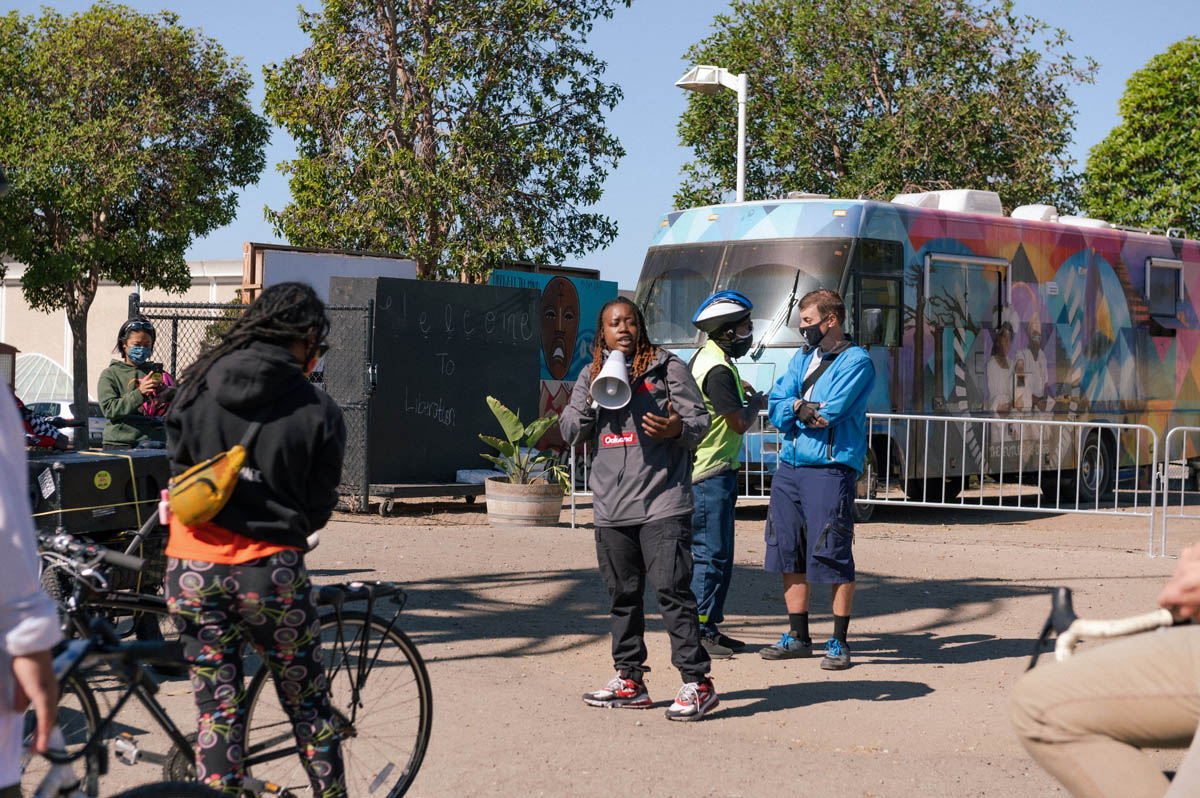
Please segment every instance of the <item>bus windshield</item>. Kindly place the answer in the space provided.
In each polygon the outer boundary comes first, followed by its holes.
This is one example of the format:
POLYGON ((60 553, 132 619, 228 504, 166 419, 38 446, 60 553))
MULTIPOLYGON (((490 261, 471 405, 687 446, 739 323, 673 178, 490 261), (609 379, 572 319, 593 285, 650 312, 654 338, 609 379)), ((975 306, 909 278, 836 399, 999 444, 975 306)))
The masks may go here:
MULTIPOLYGON (((690 320, 699 304, 714 290, 737 290, 746 295, 754 305, 753 317, 755 341, 767 332, 772 320, 793 294, 796 300, 815 288, 837 288, 850 250, 850 239, 789 239, 656 247, 648 253, 637 291, 637 302, 645 314, 648 334, 654 343, 671 346, 692 346, 701 342, 698 332, 690 320)), ((768 345, 796 346, 801 343, 795 324, 796 308, 768 345)))

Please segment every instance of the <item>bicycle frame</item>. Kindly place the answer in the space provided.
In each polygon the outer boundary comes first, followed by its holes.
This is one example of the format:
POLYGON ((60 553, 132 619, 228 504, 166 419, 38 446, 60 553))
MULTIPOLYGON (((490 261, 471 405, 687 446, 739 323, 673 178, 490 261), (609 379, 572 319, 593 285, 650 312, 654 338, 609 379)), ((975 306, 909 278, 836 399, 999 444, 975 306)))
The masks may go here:
MULTIPOLYGON (((362 704, 360 696, 368 677, 376 662, 388 635, 395 626, 406 603, 406 594, 393 583, 372 583, 354 582, 346 584, 318 587, 318 607, 332 607, 338 630, 334 645, 348 662, 348 645, 343 635, 344 625, 342 610, 346 602, 366 601, 365 616, 373 616, 378 600, 390 597, 397 607, 378 639, 373 653, 369 653, 370 639, 370 625, 363 627, 362 639, 357 642, 359 656, 354 674, 350 675, 351 699, 349 722, 352 727, 356 724, 358 711, 362 704)), ((256 755, 246 754, 245 763, 248 768, 294 754, 293 748, 283 748, 256 755)), ((258 743, 256 747, 270 748, 293 737, 287 731, 274 738, 258 743)), ((338 670, 326 675, 327 682, 332 684, 341 666, 338 670)))
MULTIPOLYGON (((373 616, 377 598, 391 597, 397 606, 387 626, 379 636, 379 641, 368 663, 369 626, 364 628, 362 639, 359 643, 359 654, 355 678, 351 679, 351 724, 355 724, 358 709, 361 704, 359 697, 367 676, 373 668, 388 634, 394 628, 406 602, 406 594, 394 585, 389 583, 350 583, 349 588, 361 587, 365 593, 366 607, 366 616, 373 616)), ((347 652, 343 632, 344 627, 342 609, 346 600, 358 600, 339 590, 335 597, 332 591, 319 593, 318 604, 322 604, 320 600, 328 595, 329 599, 325 606, 332 606, 337 623, 338 633, 335 644, 344 657, 347 652)), ((327 680, 332 681, 332 675, 327 675, 327 680)))

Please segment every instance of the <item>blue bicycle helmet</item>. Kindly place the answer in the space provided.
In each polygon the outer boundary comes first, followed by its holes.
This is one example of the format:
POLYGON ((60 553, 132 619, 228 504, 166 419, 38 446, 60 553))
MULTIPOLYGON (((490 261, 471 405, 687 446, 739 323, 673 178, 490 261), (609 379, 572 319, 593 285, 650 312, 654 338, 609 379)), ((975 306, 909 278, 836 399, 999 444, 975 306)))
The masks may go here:
POLYGON ((713 294, 703 301, 691 319, 692 323, 703 332, 713 334, 729 323, 738 322, 748 317, 753 307, 752 302, 742 293, 732 290, 723 290, 713 294))

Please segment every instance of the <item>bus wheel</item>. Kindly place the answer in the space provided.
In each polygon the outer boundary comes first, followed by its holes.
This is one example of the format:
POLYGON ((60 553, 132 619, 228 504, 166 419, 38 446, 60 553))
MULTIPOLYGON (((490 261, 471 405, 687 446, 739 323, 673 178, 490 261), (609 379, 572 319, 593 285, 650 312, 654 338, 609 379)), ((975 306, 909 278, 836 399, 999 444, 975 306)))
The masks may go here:
POLYGON ((961 478, 955 477, 948 478, 912 479, 905 482, 905 493, 909 500, 913 502, 946 503, 956 502, 961 492, 961 478))
POLYGON ((1091 504, 1111 498, 1115 484, 1115 454, 1108 439, 1100 435, 1098 431, 1093 431, 1087 437, 1078 464, 1079 498, 1081 504, 1091 504))
MULTIPOLYGON (((857 499, 874 499, 877 493, 878 484, 877 475, 872 467, 869 472, 865 471, 856 482, 855 494, 857 499)), ((864 523, 870 521, 877 505, 855 501, 852 507, 852 516, 855 523, 864 523)))

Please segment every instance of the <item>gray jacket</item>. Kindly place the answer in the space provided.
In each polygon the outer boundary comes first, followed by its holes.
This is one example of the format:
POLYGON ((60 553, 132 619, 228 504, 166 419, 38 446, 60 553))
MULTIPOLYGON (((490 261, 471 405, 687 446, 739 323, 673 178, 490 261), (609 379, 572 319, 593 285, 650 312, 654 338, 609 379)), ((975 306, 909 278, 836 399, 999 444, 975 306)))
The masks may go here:
POLYGON ((691 487, 693 452, 709 428, 710 421, 701 392, 684 361, 662 348, 645 374, 631 382, 633 396, 627 406, 619 410, 594 409, 589 398, 590 368, 581 370, 569 403, 560 416, 560 430, 570 445, 588 444, 591 463, 589 486, 593 493, 594 523, 598 526, 627 526, 691 513, 693 509, 691 487), (683 430, 677 438, 663 440, 644 435, 641 418, 648 413, 665 417, 667 401, 682 418, 683 430))

